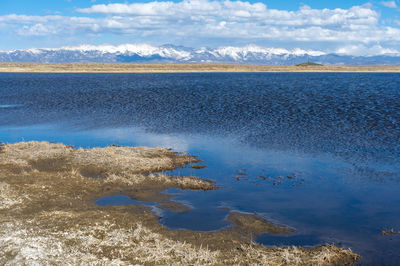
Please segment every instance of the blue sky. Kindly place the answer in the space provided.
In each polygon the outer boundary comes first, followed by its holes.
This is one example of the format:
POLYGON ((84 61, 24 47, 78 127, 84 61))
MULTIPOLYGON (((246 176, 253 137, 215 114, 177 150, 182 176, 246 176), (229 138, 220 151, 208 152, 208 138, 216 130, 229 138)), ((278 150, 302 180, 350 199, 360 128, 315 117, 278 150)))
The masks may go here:
POLYGON ((388 1, 338 1, 306 0, 301 2, 289 0, 216 1, 212 0, 144 1, 84 0, 0 0, 0 50, 6 50, 39 47, 49 47, 72 46, 87 44, 99 45, 103 44, 146 43, 156 45, 171 44, 195 47, 241 46, 254 44, 266 47, 297 48, 354 54, 368 53, 373 54, 400 52, 400 0, 388 1))

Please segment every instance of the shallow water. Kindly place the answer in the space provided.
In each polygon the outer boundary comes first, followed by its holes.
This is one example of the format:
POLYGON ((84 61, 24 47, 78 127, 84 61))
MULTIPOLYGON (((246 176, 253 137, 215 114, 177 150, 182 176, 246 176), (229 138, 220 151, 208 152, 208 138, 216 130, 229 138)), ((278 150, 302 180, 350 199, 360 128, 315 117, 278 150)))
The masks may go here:
MULTIPOLYGON (((106 146, 110 144, 160 146, 200 156, 207 168, 201 169, 184 168, 172 172, 177 175, 195 175, 216 180, 221 189, 214 191, 181 191, 173 188, 167 192, 180 194, 174 199, 194 207, 191 212, 177 213, 159 209, 154 205, 149 205, 161 217, 159 222, 171 228, 183 228, 206 231, 217 230, 227 225, 224 219, 230 210, 259 213, 268 219, 295 228, 295 234, 280 236, 262 235, 255 240, 268 245, 301 245, 310 246, 323 243, 332 243, 352 248, 363 256, 362 264, 396 264, 400 259, 400 234, 382 237, 380 231, 393 228, 400 231, 400 74, 262 73, 214 74, 0 74, 0 142, 14 142, 25 140, 45 140, 83 147, 106 146)), ((140 204, 115 194, 113 204, 140 204)))

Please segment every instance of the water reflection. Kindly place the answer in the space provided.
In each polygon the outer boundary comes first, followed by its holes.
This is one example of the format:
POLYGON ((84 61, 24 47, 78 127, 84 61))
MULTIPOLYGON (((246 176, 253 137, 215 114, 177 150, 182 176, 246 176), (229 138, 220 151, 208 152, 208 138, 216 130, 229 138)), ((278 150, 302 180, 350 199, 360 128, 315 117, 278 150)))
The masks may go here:
POLYGON ((239 142, 256 146, 261 148, 304 152, 308 154, 330 153, 350 161, 370 163, 374 161, 399 163, 400 137, 399 125, 400 115, 399 91, 400 81, 399 74, 275 73, 258 73, 238 74, 218 74, 0 74, 0 104, 23 104, 22 108, 0 108, 1 118, 0 125, 21 125, 67 121, 81 128, 114 128, 131 126, 144 128, 148 131, 164 134, 188 134, 205 133, 215 136, 235 135, 239 142))
POLYGON ((214 191, 183 191, 171 189, 165 192, 179 194, 173 199, 191 204, 193 210, 186 213, 176 213, 159 209, 160 222, 172 228, 183 228, 206 231, 215 230, 225 226, 224 217, 230 210, 257 212, 269 220, 296 228, 295 236, 261 236, 257 241, 269 245, 275 243, 312 245, 322 243, 339 243, 361 253, 364 263, 379 264, 393 264, 400 259, 400 239, 381 236, 381 231, 396 227, 400 216, 399 180, 400 166, 400 75, 394 74, 282 74, 95 74, 0 74, 0 141, 42 140, 60 142, 78 147, 108 146, 112 144, 171 148, 176 151, 197 155, 207 167, 201 169, 185 168, 172 171, 174 175, 192 175, 216 180, 221 189, 214 191))

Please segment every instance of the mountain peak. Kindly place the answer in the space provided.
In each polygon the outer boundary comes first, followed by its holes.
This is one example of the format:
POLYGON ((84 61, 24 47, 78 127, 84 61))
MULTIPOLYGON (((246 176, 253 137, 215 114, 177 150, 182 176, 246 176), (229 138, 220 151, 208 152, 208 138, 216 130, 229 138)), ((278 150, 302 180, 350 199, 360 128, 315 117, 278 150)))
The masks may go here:
POLYGON ((84 44, 76 46, 66 46, 58 48, 35 48, 5 51, 0 51, 0 61, 5 62, 112 62, 201 62, 227 63, 280 65, 284 64, 289 65, 299 64, 308 60, 318 63, 325 64, 341 64, 364 65, 384 64, 399 65, 400 63, 399 58, 400 54, 385 54, 374 56, 354 56, 342 54, 327 53, 322 51, 312 50, 306 50, 299 48, 290 49, 269 47, 264 47, 252 44, 240 47, 236 46, 223 46, 216 48, 210 48, 204 47, 196 49, 168 44, 160 46, 156 46, 144 43, 140 44, 130 44, 112 45, 108 44, 100 45, 88 45, 84 44))

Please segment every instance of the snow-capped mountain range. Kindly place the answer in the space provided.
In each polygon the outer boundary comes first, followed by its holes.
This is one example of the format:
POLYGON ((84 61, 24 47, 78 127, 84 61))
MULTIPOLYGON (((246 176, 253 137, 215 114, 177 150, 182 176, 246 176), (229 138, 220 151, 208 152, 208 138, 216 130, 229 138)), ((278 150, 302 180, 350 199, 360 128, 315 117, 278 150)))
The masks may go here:
POLYGON ((225 46, 214 49, 210 48, 201 48, 197 49, 180 46, 169 45, 157 46, 145 44, 126 44, 117 46, 111 45, 84 45, 71 47, 51 48, 36 48, 4 51, 0 51, 0 62, 42 62, 55 63, 78 62, 108 62, 112 63, 121 62, 142 62, 197 63, 201 62, 218 63, 254 64, 277 65, 288 65, 304 63, 309 60, 314 62, 323 64, 346 65, 400 65, 400 53, 396 53, 367 56, 356 56, 332 53, 326 53, 321 51, 297 49, 288 50, 281 48, 267 48, 254 45, 250 45, 242 47, 225 46))

